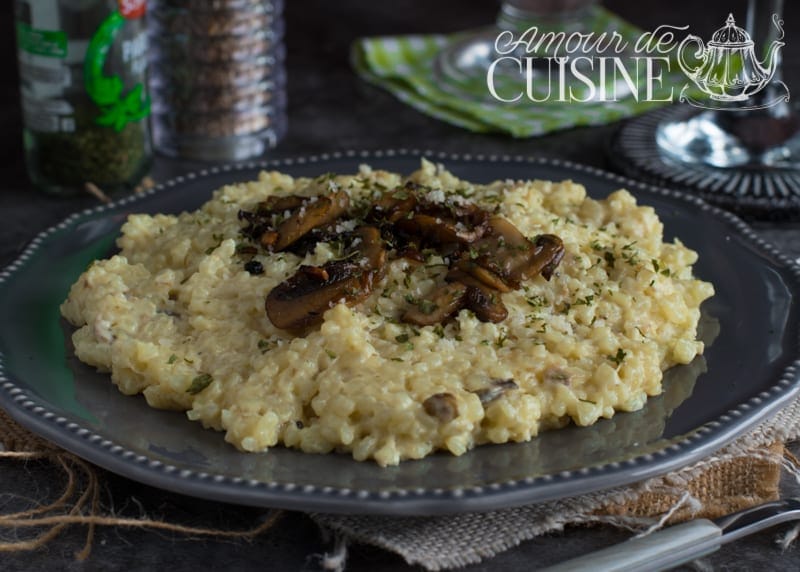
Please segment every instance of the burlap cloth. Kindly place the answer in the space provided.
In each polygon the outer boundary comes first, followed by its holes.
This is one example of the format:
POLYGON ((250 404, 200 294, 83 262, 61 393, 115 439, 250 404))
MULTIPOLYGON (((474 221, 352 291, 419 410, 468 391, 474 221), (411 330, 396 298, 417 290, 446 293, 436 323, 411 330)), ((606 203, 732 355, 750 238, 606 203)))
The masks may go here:
MULTIPOLYGON (((409 564, 419 564, 430 570, 458 567, 481 561, 533 537, 560 530, 569 525, 600 523, 646 532, 668 523, 703 517, 712 518, 777 498, 783 468, 797 478, 797 467, 790 454, 787 458, 784 443, 800 437, 800 399, 758 427, 708 458, 667 475, 633 485, 567 499, 490 512, 441 517, 413 517, 393 518, 368 516, 310 515, 318 524, 338 536, 337 550, 322 562, 326 567, 340 569, 344 566, 347 542, 360 542, 378 546, 401 555, 409 564)), ((75 474, 69 474, 70 493, 78 500, 67 501, 67 491, 56 503, 15 514, 0 514, 0 528, 34 524, 46 527, 44 532, 30 540, 0 543, 0 550, 30 550, 42 547, 66 525, 87 525, 89 530, 86 545, 76 556, 83 559, 89 554, 94 525, 145 526, 196 535, 201 534, 251 538, 268 531, 277 515, 251 530, 240 532, 190 528, 159 521, 127 520, 97 513, 97 475, 89 464, 24 430, 0 410, 0 440, 6 451, 0 451, 0 462, 11 462, 15 459, 46 458, 68 470, 74 464, 89 476, 82 480, 85 490, 77 490, 75 474)))

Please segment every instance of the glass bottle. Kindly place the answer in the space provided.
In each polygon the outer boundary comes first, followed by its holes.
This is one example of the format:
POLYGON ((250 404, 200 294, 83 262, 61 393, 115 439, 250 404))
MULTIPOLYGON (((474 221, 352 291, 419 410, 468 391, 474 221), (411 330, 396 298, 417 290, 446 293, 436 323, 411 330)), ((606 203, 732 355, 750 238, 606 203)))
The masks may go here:
POLYGON ((152 157, 148 121, 150 102, 147 90, 147 33, 145 23, 146 0, 15 0, 15 14, 23 116, 23 133, 27 167, 33 186, 52 193, 67 194, 79 192, 90 182, 106 192, 137 184, 150 168, 152 157))
POLYGON ((259 155, 276 146, 288 128, 287 111, 283 9, 283 0, 150 0, 149 20, 151 73, 149 77, 153 106, 152 124, 154 147, 159 153, 195 160, 218 161, 238 161, 259 155))

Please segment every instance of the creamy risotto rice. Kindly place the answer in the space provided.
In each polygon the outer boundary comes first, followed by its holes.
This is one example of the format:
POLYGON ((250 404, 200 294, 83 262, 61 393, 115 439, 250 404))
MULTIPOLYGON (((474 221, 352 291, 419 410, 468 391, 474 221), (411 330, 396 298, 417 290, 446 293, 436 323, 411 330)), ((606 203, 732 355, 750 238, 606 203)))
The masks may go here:
MULTIPOLYGON (((347 450, 358 460, 373 459, 382 466, 422 457, 440 449, 459 455, 479 444, 529 440, 542 430, 561 427, 570 422, 586 426, 620 411, 636 411, 661 390, 662 371, 676 364, 687 364, 704 349, 696 337, 701 302, 713 294, 712 285, 691 276, 696 254, 679 242, 662 243, 662 224, 651 207, 640 205, 623 189, 600 201, 589 198, 582 186, 569 181, 498 181, 484 186, 457 179, 442 167, 423 161, 421 169, 407 177, 362 166, 357 174, 296 179, 277 172, 263 172, 256 181, 222 187, 198 211, 177 215, 131 215, 122 228, 118 254, 92 264, 73 286, 61 312, 77 328, 72 338, 79 359, 106 372, 124 394, 142 393, 152 407, 185 410, 188 418, 225 433, 225 440, 244 451, 262 451, 281 443, 313 454, 347 450), (447 261, 437 252, 422 261, 389 255, 385 272, 367 298, 351 307, 339 302, 326 311, 320 323, 299 334, 276 328, 265 312, 265 299, 272 289, 297 272, 300 265, 320 266, 342 256, 333 241, 319 242, 304 256, 257 247, 243 235, 239 213, 274 195, 314 196, 343 191, 355 205, 410 181, 417 183, 431 202, 473 202, 508 220, 529 239, 549 233, 562 239, 565 254, 549 281, 539 274, 501 296, 509 315, 498 323, 484 322, 467 308, 437 325, 418 326, 400 320, 409 300, 419 300, 442 284, 447 261), (446 395, 444 414, 429 398, 446 395)), ((337 231, 353 230, 345 220, 337 231)))

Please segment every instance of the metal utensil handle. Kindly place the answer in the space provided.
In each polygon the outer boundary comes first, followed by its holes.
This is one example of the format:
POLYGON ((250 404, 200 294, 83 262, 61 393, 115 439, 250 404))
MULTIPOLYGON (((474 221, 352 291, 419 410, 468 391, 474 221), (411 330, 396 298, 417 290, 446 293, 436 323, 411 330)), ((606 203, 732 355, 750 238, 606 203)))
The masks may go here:
POLYGON ((713 552, 719 548, 720 543, 712 540, 721 537, 722 530, 710 520, 700 519, 660 530, 645 537, 637 538, 546 568, 541 572, 595 572, 599 570, 606 572, 651 572, 679 565, 713 552))

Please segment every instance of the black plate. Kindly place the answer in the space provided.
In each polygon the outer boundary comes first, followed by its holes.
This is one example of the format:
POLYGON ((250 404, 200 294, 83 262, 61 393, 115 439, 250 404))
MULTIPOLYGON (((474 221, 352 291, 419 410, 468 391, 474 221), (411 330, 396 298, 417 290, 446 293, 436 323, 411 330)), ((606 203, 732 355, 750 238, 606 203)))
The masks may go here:
POLYGON ((798 391, 800 269, 760 240, 737 218, 679 193, 655 189, 597 170, 565 162, 519 157, 487 157, 401 150, 376 152, 348 152, 210 169, 178 178, 146 194, 81 213, 42 233, 0 277, 0 404, 21 424, 82 457, 127 477, 180 493, 243 504, 328 512, 426 515, 491 509, 564 497, 620 485, 670 471, 709 455, 787 403, 798 391), (264 454, 241 454, 223 441, 222 435, 187 420, 183 414, 150 409, 141 397, 124 397, 109 381, 72 357, 68 329, 59 320, 58 306, 89 260, 107 255, 128 212, 175 212, 197 208, 222 184, 250 180, 263 168, 310 176, 328 172, 354 172, 360 162, 405 174, 417 169, 421 155, 443 163, 460 177, 481 183, 499 179, 571 179, 583 184, 598 199, 623 186, 634 192, 640 203, 654 206, 665 225, 666 239, 677 237, 701 255, 695 269, 697 277, 714 282, 717 294, 703 305, 702 337, 712 343, 703 357, 668 372, 664 394, 649 401, 643 411, 617 415, 587 428, 569 428, 544 434, 528 443, 482 446, 460 457, 441 454, 383 469, 370 462, 359 463, 344 454, 312 455, 277 447, 264 454))

